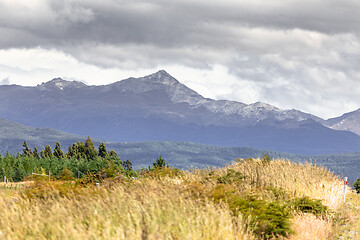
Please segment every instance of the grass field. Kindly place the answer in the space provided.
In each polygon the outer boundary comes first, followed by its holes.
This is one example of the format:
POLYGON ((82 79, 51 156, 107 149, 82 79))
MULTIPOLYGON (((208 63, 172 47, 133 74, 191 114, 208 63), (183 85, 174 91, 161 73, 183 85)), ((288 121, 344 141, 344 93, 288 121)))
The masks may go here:
POLYGON ((343 182, 335 175, 323 168, 309 164, 299 165, 283 160, 247 159, 238 161, 224 168, 187 171, 181 171, 171 168, 161 168, 139 174, 134 179, 121 176, 104 180, 100 186, 91 184, 84 185, 74 181, 52 181, 40 180, 15 184, 10 188, 0 184, 0 239, 273 239, 358 239, 360 227, 360 197, 349 190, 346 204, 343 203, 343 182))

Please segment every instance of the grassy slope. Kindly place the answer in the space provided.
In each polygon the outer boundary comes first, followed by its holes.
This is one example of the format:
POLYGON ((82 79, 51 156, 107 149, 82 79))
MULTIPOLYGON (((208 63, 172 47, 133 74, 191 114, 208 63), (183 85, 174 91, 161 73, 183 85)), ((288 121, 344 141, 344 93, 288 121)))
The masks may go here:
POLYGON ((266 204, 271 202, 281 205, 285 205, 297 198, 307 196, 313 199, 320 199, 329 209, 326 214, 316 215, 291 210, 291 228, 296 232, 288 237, 292 239, 329 239, 350 236, 356 228, 360 201, 357 195, 348 194, 349 203, 345 206, 342 202, 342 181, 324 168, 311 165, 298 165, 287 161, 279 160, 268 162, 257 159, 237 162, 224 168, 178 173, 170 169, 149 173, 132 180, 122 177, 106 181, 101 187, 89 186, 85 188, 70 183, 56 182, 46 182, 28 183, 28 187, 15 190, 0 188, 0 207, 3 211, 0 220, 0 239, 22 239, 27 238, 50 239, 258 239, 260 235, 254 235, 247 219, 238 210, 233 200, 251 196, 266 204))

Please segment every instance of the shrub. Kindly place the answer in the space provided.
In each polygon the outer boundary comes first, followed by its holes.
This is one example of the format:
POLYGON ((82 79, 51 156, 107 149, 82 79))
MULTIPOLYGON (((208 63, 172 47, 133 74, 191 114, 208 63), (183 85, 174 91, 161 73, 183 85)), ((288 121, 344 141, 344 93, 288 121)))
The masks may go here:
POLYGON ((300 211, 306 213, 311 213, 318 216, 319 215, 325 215, 328 209, 327 206, 323 205, 321 202, 321 200, 315 200, 311 199, 307 196, 306 196, 299 198, 295 198, 290 204, 295 210, 300 211))
POLYGON ((227 184, 218 184, 210 193, 210 197, 216 202, 226 202, 230 209, 236 216, 240 213, 248 220, 245 223, 250 230, 261 239, 267 239, 285 237, 293 233, 291 227, 290 218, 291 216, 286 207, 274 202, 269 202, 259 199, 252 195, 238 194, 235 187, 227 184))
POLYGON ((69 181, 74 180, 73 174, 66 166, 62 171, 60 175, 60 180, 69 181))
POLYGON ((116 165, 112 162, 108 161, 109 166, 105 168, 101 171, 101 175, 103 179, 108 178, 113 178, 117 176, 121 170, 121 169, 118 168, 120 167, 114 166, 116 165))
POLYGON ((154 162, 152 167, 156 169, 157 168, 162 168, 167 166, 168 168, 168 165, 166 164, 164 159, 160 156, 161 157, 157 158, 158 159, 154 162))
POLYGON ((91 185, 95 185, 97 183, 101 183, 103 181, 102 177, 99 173, 95 174, 96 173, 91 173, 89 170, 86 175, 81 178, 78 183, 83 186, 91 185))
POLYGON ((230 184, 232 183, 241 181, 244 177, 243 177, 242 173, 236 171, 232 169, 227 169, 227 174, 223 176, 218 177, 217 180, 218 183, 230 184))
POLYGON ((262 153, 263 157, 262 159, 261 159, 263 164, 269 164, 271 160, 271 158, 268 154, 264 153, 262 153))
POLYGON ((357 193, 360 193, 360 177, 355 181, 354 186, 354 187, 357 193))

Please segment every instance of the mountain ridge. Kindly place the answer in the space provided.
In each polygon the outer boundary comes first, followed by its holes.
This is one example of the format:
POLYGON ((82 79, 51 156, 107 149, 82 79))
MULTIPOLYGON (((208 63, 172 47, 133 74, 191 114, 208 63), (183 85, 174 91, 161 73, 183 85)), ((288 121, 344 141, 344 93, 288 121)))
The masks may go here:
POLYGON ((62 145, 69 146, 74 143, 79 141, 83 141, 87 138, 50 128, 38 128, 26 126, 0 117, 0 153, 4 154, 7 151, 14 154, 21 151, 22 145, 25 140, 31 146, 38 147, 39 151, 49 144, 55 146, 55 142, 60 142, 62 145))
POLYGON ((117 142, 132 141, 184 141, 223 146, 244 146, 285 152, 317 154, 354 151, 360 148, 360 137, 350 132, 333 130, 320 124, 325 120, 313 115, 296 110, 283 110, 271 105, 259 102, 251 104, 224 100, 215 100, 203 97, 174 78, 163 69, 147 76, 138 78, 130 78, 106 85, 95 86, 73 81, 68 81, 58 78, 34 87, 8 86, 0 86, 0 116, 26 125, 38 127, 49 127, 83 136, 90 135, 94 138, 117 142))
POLYGON ((327 126, 332 129, 350 131, 360 135, 360 108, 356 110, 351 112, 345 113, 341 116, 329 119, 324 122, 324 125, 327 126))

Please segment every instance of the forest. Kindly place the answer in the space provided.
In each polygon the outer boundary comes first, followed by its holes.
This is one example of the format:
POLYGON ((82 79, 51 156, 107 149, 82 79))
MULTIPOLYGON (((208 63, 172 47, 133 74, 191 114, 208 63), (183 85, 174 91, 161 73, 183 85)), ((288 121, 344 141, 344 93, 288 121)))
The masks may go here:
POLYGON ((23 181, 30 177, 39 176, 49 176, 55 179, 69 180, 69 178, 81 178, 90 174, 91 175, 101 174, 102 175, 99 179, 113 176, 115 174, 125 174, 129 176, 133 175, 132 164, 130 160, 122 161, 115 151, 107 151, 105 144, 101 143, 97 150, 90 137, 88 137, 85 143, 81 142, 75 143, 68 147, 68 151, 64 153, 61 149, 60 143, 57 142, 53 152, 50 145, 46 145, 44 149, 40 152, 36 147, 32 149, 28 146, 26 141, 24 141, 22 154, 12 155, 7 152, 5 156, 0 156, 0 177, 5 180, 13 182, 23 181))

